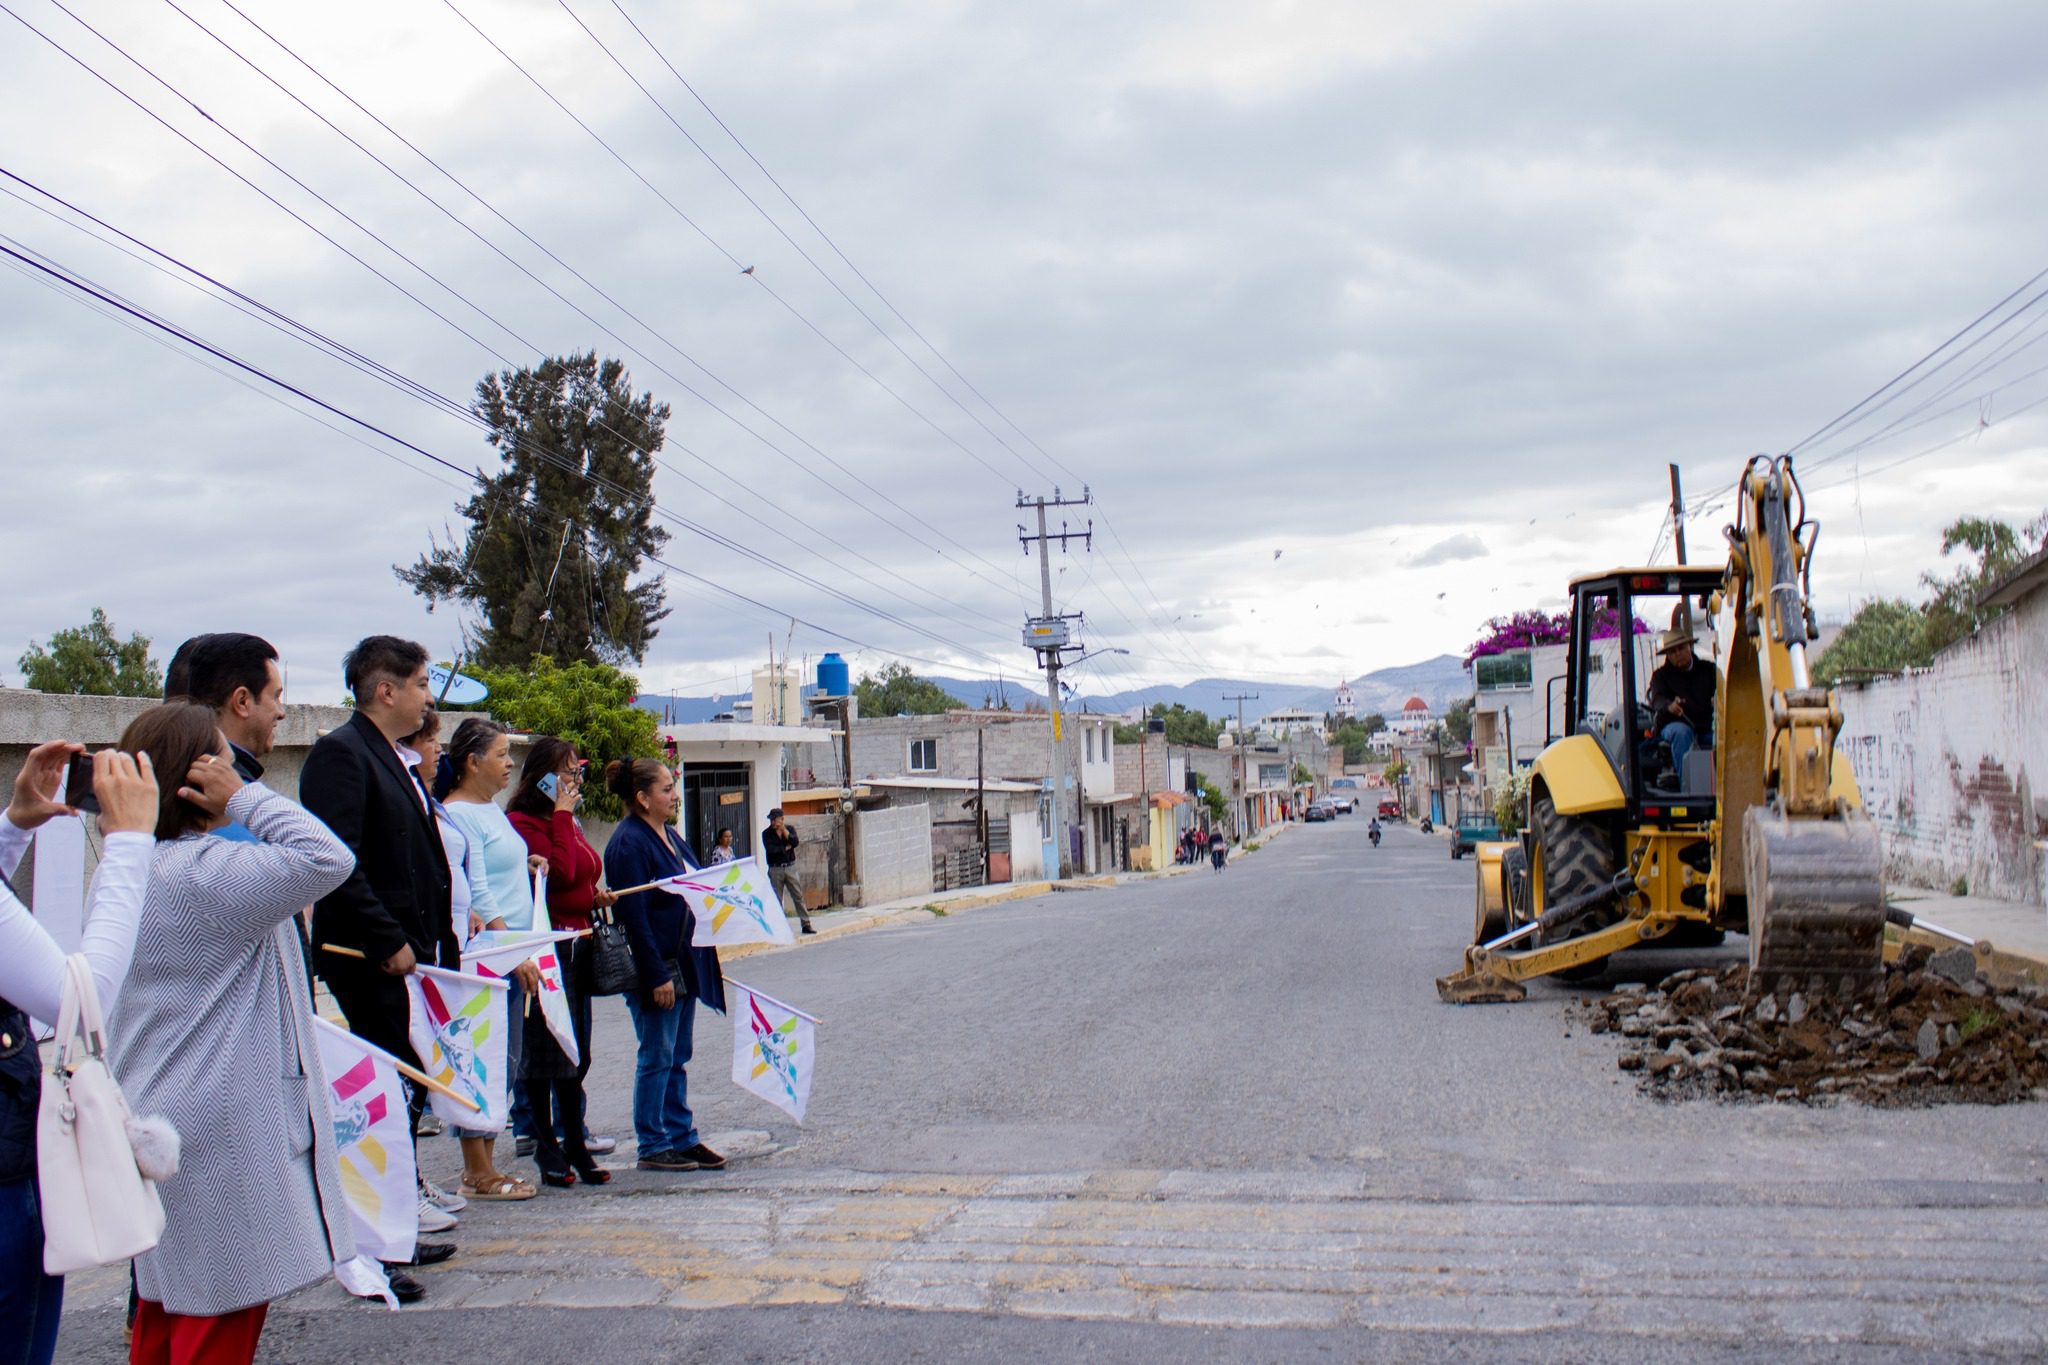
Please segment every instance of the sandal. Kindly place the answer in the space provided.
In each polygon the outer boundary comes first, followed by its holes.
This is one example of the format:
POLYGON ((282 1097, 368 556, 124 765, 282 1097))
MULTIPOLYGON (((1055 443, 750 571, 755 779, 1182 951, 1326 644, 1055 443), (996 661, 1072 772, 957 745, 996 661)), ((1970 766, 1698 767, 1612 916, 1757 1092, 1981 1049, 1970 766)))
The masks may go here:
POLYGON ((458 1189, 468 1198, 483 1201, 523 1201, 537 1196, 539 1190, 529 1183, 511 1176, 498 1174, 480 1183, 472 1183, 466 1176, 461 1179, 458 1189))

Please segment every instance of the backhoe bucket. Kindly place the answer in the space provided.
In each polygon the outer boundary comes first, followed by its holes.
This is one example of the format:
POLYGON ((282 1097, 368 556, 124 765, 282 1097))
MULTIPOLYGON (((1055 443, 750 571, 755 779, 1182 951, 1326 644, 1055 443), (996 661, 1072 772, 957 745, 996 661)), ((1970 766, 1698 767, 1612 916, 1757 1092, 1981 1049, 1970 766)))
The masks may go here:
POLYGON ((1495 969, 1492 952, 1485 948, 1474 946, 1467 948, 1461 970, 1435 981, 1439 996, 1444 1002, 1458 1004, 1514 1003, 1527 999, 1527 989, 1519 982, 1495 969))
POLYGON ((1761 978, 1822 976, 1845 981, 1872 981, 1881 976, 1886 907, 1883 889, 1881 850, 1875 823, 1857 813, 1830 819, 1791 819, 1757 806, 1744 814, 1752 972, 1761 978))

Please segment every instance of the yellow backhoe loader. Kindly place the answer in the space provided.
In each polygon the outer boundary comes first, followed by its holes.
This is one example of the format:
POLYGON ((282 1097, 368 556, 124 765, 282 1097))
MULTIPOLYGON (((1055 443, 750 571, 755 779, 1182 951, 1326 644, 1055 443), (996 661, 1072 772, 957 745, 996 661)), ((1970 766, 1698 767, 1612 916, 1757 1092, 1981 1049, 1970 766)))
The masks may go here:
POLYGON ((1743 469, 1725 566, 1674 566, 1612 570, 1573 581, 1570 638, 1561 698, 1547 691, 1548 743, 1530 773, 1527 817, 1520 841, 1484 844, 1478 849, 1474 936, 1460 971, 1437 981, 1440 998, 1457 1004, 1521 1000, 1529 978, 1597 974, 1608 955, 1646 941, 1746 932, 1756 974, 1861 983, 1881 976, 1886 921, 1879 841, 1847 760, 1834 746, 1843 718, 1833 690, 1813 685, 1807 654, 1815 629, 1808 584, 1818 524, 1808 520, 1790 459, 1757 456, 1743 469), (1713 629, 1693 646, 1715 671, 1713 716, 1693 717, 1695 746, 1675 763, 1664 714, 1652 714, 1645 699, 1660 640, 1694 637, 1709 620, 1713 629))

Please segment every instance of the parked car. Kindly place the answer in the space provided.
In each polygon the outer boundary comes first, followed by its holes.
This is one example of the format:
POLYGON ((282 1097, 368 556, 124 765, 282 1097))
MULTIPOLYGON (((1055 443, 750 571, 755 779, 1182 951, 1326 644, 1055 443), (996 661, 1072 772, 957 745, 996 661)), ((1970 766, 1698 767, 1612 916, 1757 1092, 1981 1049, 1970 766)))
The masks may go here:
POLYGON ((1310 802, 1304 811, 1304 821, 1310 823, 1332 821, 1335 817, 1334 804, 1321 800, 1310 802))
POLYGON ((1479 843, 1500 841, 1503 836, 1498 823, 1490 813, 1474 812, 1458 816, 1451 835, 1451 857, 1456 861, 1475 851, 1479 843))
POLYGON ((1378 805, 1377 814, 1378 818, 1385 820, 1399 820, 1403 818, 1401 807, 1398 799, 1382 799, 1378 805))
POLYGON ((1356 798, 1349 796, 1333 794, 1329 800, 1337 814, 1352 814, 1356 807, 1356 798))

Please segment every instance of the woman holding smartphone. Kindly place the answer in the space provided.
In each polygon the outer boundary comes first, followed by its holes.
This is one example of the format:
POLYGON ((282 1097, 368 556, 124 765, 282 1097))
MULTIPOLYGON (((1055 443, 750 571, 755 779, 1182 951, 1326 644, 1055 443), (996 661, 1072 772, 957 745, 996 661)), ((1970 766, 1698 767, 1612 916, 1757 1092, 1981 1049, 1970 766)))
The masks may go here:
MULTIPOLYGON (((581 797, 583 762, 572 743, 555 737, 537 738, 529 750, 506 814, 530 853, 546 860, 548 867, 546 907, 553 929, 588 930, 594 908, 611 905, 614 897, 598 883, 604 867, 583 833, 574 813, 581 797)), ((585 1139, 583 1081, 590 1067, 591 1005, 587 982, 588 940, 569 940, 562 945, 563 976, 579 1058, 573 1065, 548 1031, 541 1011, 535 1010, 526 1018, 525 1083, 531 1109, 536 1162, 544 1183, 558 1188, 573 1185, 579 1177, 587 1184, 607 1184, 611 1174, 598 1165, 585 1139), (555 1134, 558 1109, 562 1136, 555 1134)))

